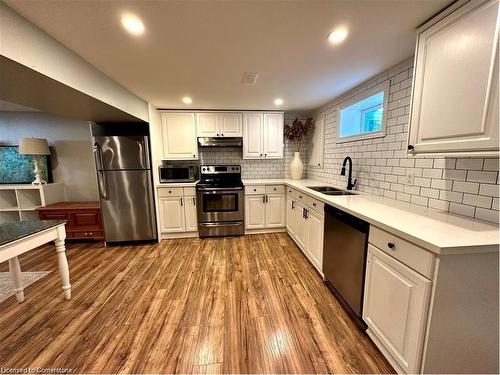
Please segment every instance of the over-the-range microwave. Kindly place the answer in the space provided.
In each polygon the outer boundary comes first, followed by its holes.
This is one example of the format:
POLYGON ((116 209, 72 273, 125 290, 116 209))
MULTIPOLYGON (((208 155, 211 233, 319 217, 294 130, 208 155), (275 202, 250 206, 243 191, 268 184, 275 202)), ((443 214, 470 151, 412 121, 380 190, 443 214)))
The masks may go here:
POLYGON ((193 182, 197 181, 199 178, 199 164, 191 161, 177 161, 179 162, 164 161, 160 167, 159 165, 159 173, 160 183, 193 182))

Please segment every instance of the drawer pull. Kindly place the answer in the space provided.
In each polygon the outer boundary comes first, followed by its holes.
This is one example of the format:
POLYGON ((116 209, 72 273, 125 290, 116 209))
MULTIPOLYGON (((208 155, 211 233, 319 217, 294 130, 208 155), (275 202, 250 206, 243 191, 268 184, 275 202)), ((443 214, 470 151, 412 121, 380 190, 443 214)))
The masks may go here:
POLYGON ((391 249, 394 249, 395 248, 395 244, 391 242, 388 242, 387 246, 391 249))
POLYGON ((167 192, 170 194, 173 192, 170 190, 167 192))
POLYGON ((275 188, 272 190, 276 191, 278 189, 275 188))
POLYGON ((256 192, 256 189, 254 187, 253 191, 256 192))
POLYGON ((315 207, 316 205, 316 203, 311 204, 315 207))
POLYGON ((302 199, 302 197, 303 196, 299 195, 299 198, 302 199))

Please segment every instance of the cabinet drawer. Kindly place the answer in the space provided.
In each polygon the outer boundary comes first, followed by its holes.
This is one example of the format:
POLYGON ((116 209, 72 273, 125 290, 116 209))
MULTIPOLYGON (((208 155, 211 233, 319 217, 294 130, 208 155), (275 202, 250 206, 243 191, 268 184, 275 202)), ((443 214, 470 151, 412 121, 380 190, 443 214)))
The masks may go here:
POLYGON ((307 195, 299 191, 296 191, 295 194, 295 198, 299 201, 304 202, 302 203, 307 204, 306 200, 307 195))
POLYGON ((400 261, 416 271, 430 279, 432 279, 434 267, 434 255, 422 248, 397 236, 373 226, 370 226, 369 242, 384 252, 400 261))
POLYGON ((65 212, 61 212, 45 211, 40 210, 39 212, 39 216, 40 220, 68 220, 68 216, 65 212))
POLYGON ((184 187, 183 192, 185 197, 186 196, 191 196, 196 195, 195 188, 196 187, 184 187))
POLYGON ((246 186, 245 189, 245 195, 260 195, 265 194, 266 190, 266 187, 262 185, 263 186, 246 186))
POLYGON ((279 193, 284 194, 285 192, 285 186, 283 185, 267 185, 265 188, 265 192, 268 194, 279 193))
POLYGON ((163 187, 159 188, 158 189, 158 196, 163 197, 171 196, 176 197, 181 197, 184 195, 184 191, 182 187, 174 187, 170 188, 163 187))
POLYGON ((324 203, 310 196, 306 195, 305 198, 305 202, 307 206, 319 213, 322 214, 324 213, 324 203))
POLYGON ((289 187, 287 187, 286 190, 288 195, 291 197, 295 198, 296 197, 296 193, 298 193, 293 189, 289 187))
POLYGON ((104 238, 104 232, 102 231, 79 231, 75 232, 72 232, 70 238, 76 239, 83 238, 91 238, 100 239, 104 238))

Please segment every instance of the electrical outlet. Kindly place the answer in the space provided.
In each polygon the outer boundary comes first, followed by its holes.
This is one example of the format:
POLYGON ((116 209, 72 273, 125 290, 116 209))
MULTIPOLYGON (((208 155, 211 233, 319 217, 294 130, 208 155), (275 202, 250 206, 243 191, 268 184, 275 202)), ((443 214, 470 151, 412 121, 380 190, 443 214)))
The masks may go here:
POLYGON ((415 185, 414 184, 415 174, 412 172, 408 172, 406 176, 406 185, 411 186, 415 185))

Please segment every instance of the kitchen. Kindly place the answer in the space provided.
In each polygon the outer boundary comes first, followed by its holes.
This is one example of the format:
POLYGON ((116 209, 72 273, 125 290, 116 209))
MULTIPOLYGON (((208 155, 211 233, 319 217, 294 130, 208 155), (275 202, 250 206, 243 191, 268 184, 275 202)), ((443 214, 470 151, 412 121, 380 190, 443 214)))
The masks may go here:
MULTIPOLYGON (((32 251, 24 247, 16 263, 0 241, 1 271, 8 272, 7 260, 22 271, 54 271, 63 264, 60 277, 53 272, 25 288, 22 304, 16 300, 20 288, 0 304, 2 335, 0 365, 4 368, 61 368, 79 372, 260 373, 498 373, 498 149, 498 0, 485 1, 377 3, 385 17, 392 11, 409 29, 401 56, 392 50, 394 61, 383 68, 367 62, 363 76, 343 87, 340 83, 328 89, 321 100, 307 110, 291 103, 299 90, 260 90, 268 84, 266 74, 238 69, 237 85, 243 97, 217 92, 208 97, 180 88, 167 91, 176 98, 160 100, 152 88, 147 95, 155 105, 133 106, 134 98, 114 87, 124 100, 112 103, 101 93, 79 90, 99 100, 99 111, 78 114, 91 122, 87 135, 89 157, 95 172, 95 184, 103 226, 103 238, 96 241, 61 239, 61 229, 54 233, 58 259, 49 244, 32 251), (112 177, 141 169, 146 178, 112 177), (252 104, 234 103, 250 93, 255 92, 252 104), (457 55, 442 53, 444 46, 457 49, 457 55), (64 243, 70 276, 64 272, 64 243), (59 291, 62 278, 65 301, 59 291), (127 198, 114 200, 123 191, 127 198)), ((47 24, 50 12, 34 2, 5 1, 0 14, 20 26, 22 16, 62 39, 61 28, 47 24)), ((353 22, 326 33, 321 48, 348 58, 356 55, 349 43, 360 45, 353 22)), ((377 7, 361 2, 355 5, 295 2, 300 12, 318 18, 322 6, 353 15, 366 22, 377 7)), ((59 19, 101 9, 101 17, 110 17, 111 8, 99 2, 68 5, 45 3, 59 19)), ((144 9, 143 35, 137 18, 130 20, 134 44, 153 31, 155 23, 150 2, 144 9)), ((205 12, 224 21, 229 13, 243 22, 237 5, 206 4, 205 12)), ((241 12, 290 11, 280 2, 264 2, 259 5, 241 4, 241 12)), ((62 115, 69 115, 53 105, 16 98, 19 103, 62 115)), ((191 11, 201 4, 164 4, 173 14, 191 11)), ((14 191, 0 197, 26 197, 19 186, 5 185, 14 191)), ((77 43, 81 55, 97 64, 97 57, 77 43)), ((304 103, 321 92, 321 84, 309 95, 299 95, 304 103)), ((1 54, 18 61, 22 58, 5 49, 1 54)), ((396 23, 391 32, 406 30, 396 23)), ((27 208, 19 207, 21 221, 27 208)), ((14 95, 0 99, 16 102, 14 95)), ((69 85, 67 76, 58 79, 69 85)))

